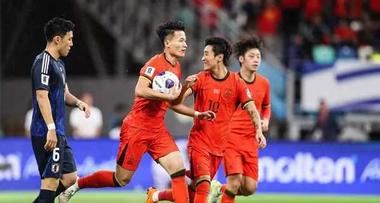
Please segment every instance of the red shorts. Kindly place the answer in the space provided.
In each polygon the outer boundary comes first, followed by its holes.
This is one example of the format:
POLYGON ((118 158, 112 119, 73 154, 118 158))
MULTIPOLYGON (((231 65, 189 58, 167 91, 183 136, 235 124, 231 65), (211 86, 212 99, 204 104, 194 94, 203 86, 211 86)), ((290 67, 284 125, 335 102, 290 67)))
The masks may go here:
POLYGON ((211 179, 215 176, 216 173, 223 158, 223 156, 216 156, 203 150, 197 149, 193 147, 189 146, 188 149, 188 154, 190 165, 191 179, 195 179, 200 176, 206 175, 210 175, 211 179))
POLYGON ((252 178, 256 181, 258 181, 258 156, 257 152, 238 150, 233 149, 228 147, 225 152, 224 161, 224 167, 225 173, 227 176, 235 174, 243 174, 243 176, 247 176, 252 178))
POLYGON ((120 136, 120 142, 118 151, 117 156, 117 164, 122 167, 128 170, 132 171, 136 170, 142 157, 145 152, 148 152, 153 159, 157 161, 160 158, 172 152, 179 151, 177 147, 173 138, 166 129, 161 130, 157 131, 149 131, 129 126, 126 121, 124 122, 121 129, 120 136))

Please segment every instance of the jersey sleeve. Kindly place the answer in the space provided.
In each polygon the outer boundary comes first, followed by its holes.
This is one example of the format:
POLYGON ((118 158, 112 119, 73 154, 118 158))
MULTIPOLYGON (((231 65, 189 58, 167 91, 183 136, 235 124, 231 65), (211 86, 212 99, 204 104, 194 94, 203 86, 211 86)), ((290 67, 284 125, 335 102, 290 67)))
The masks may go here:
POLYGON ((253 101, 253 98, 251 93, 249 89, 246 85, 243 80, 239 78, 238 80, 237 78, 237 87, 238 97, 241 104, 241 107, 244 107, 245 104, 251 101, 253 101))
POLYGON ((39 59, 33 64, 32 73, 32 79, 35 90, 39 89, 48 90, 49 92, 49 85, 51 81, 50 68, 50 60, 49 56, 45 56, 41 59, 39 59))
POLYGON ((157 66, 157 65, 146 64, 143 68, 141 68, 140 72, 140 76, 142 76, 152 81, 153 79, 160 71, 157 66))
POLYGON ((270 91, 270 85, 268 82, 267 85, 264 98, 263 97, 262 110, 262 118, 265 118, 270 119, 271 113, 271 108, 270 91))

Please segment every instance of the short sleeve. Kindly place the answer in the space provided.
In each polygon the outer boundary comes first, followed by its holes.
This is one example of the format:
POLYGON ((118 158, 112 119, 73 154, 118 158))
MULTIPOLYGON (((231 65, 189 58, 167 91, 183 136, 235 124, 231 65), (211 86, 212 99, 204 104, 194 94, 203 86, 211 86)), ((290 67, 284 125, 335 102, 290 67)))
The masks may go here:
POLYGON ((50 57, 46 54, 45 53, 42 59, 35 60, 37 61, 33 64, 32 73, 32 81, 35 88, 35 90, 40 89, 49 90, 49 85, 51 81, 51 77, 49 73, 50 63, 50 57))
POLYGON ((160 72, 156 69, 158 68, 151 65, 146 64, 143 68, 141 68, 140 72, 140 76, 142 76, 148 78, 149 80, 153 80, 154 76, 158 74, 157 72, 160 72))
POLYGON ((267 83, 265 94, 263 101, 263 106, 266 107, 270 106, 271 102, 270 97, 270 85, 271 84, 267 83))

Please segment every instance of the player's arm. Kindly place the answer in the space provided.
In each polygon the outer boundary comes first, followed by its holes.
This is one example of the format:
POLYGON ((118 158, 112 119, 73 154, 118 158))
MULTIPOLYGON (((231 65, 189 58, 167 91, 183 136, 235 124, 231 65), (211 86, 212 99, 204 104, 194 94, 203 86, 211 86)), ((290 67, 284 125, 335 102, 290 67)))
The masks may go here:
POLYGON ((174 105, 179 104, 184 102, 185 99, 191 94, 192 94, 191 86, 195 84, 195 83, 198 79, 196 74, 192 75, 191 75, 186 78, 184 84, 182 86, 181 91, 177 99, 175 99, 172 103, 171 101, 172 105, 174 105))
POLYGON ((250 102, 245 103, 243 107, 244 110, 250 115, 252 122, 256 129, 256 140, 258 141, 260 148, 264 148, 266 145, 266 140, 262 132, 262 129, 260 116, 258 111, 253 101, 248 101, 250 102))
POLYGON ((188 88, 183 95, 183 100, 182 98, 181 103, 175 104, 171 103, 171 109, 176 112, 183 115, 200 119, 204 119, 211 120, 215 119, 216 115, 215 113, 211 111, 199 112, 183 104, 183 102, 188 96, 192 94, 192 89, 188 88))
POLYGON ((52 114, 50 101, 48 95, 48 90, 43 89, 40 89, 36 90, 36 97, 39 108, 42 116, 46 124, 48 129, 45 146, 44 147, 47 151, 51 151, 52 150, 56 147, 57 141, 56 133, 56 129, 54 121, 52 114))
POLYGON ((262 113, 261 111, 262 117, 262 128, 264 132, 268 131, 269 127, 269 123, 271 115, 271 109, 270 92, 270 87, 269 82, 268 84, 264 98, 262 108, 262 113))
POLYGON ((90 108, 89 108, 88 104, 87 104, 76 97, 72 94, 71 93, 69 90, 67 83, 66 82, 65 89, 65 94, 64 92, 65 102, 66 104, 72 107, 77 107, 81 110, 85 112, 85 117, 88 118, 91 114, 90 108))
POLYGON ((172 88, 172 91, 168 93, 170 94, 161 93, 157 91, 155 91, 150 87, 151 83, 151 80, 143 76, 140 76, 137 83, 135 90, 135 95, 136 97, 140 97, 148 99, 157 100, 161 100, 172 101, 179 97, 180 92, 181 91, 175 88, 172 88))

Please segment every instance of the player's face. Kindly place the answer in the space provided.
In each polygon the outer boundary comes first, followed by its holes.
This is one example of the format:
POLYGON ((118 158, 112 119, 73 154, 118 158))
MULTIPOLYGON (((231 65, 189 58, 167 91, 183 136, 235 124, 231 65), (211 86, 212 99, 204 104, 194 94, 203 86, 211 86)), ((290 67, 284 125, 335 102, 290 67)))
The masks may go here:
POLYGON ((255 48, 251 49, 249 49, 244 55, 239 57, 239 60, 241 64, 241 68, 243 68, 253 72, 256 72, 258 69, 260 65, 261 61, 261 54, 259 49, 255 48))
POLYGON ((184 31, 175 31, 173 35, 166 40, 166 45, 168 49, 170 54, 178 58, 181 58, 185 56, 187 46, 186 41, 186 35, 184 31))
POLYGON ((203 69, 206 71, 210 71, 214 69, 217 66, 218 62, 218 56, 215 56, 215 54, 212 48, 214 48, 210 45, 207 45, 204 49, 204 53, 202 59, 204 65, 203 69))
POLYGON ((70 50, 73 45, 73 33, 71 30, 69 33, 68 31, 64 37, 60 37, 60 40, 58 42, 58 51, 61 57, 62 56, 67 56, 70 50))

